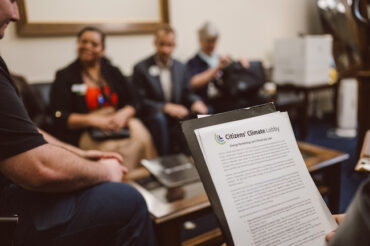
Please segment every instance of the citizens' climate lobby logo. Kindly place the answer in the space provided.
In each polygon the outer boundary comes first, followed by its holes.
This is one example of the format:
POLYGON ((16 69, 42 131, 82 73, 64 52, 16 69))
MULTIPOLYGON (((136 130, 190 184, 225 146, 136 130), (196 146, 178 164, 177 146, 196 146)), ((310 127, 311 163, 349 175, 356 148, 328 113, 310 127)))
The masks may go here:
POLYGON ((214 136, 217 143, 221 145, 224 145, 226 142, 226 140, 218 134, 215 134, 214 136))

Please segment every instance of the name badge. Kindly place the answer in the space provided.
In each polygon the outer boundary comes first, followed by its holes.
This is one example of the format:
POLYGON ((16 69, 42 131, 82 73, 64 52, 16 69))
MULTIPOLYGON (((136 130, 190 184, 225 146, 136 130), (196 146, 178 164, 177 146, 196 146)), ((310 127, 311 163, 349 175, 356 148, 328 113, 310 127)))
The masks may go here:
POLYGON ((159 76, 160 74, 160 68, 159 70, 158 66, 152 65, 154 66, 149 67, 149 74, 153 77, 159 76))
POLYGON ((78 95, 84 95, 86 94, 87 86, 84 84, 74 84, 71 86, 71 90, 72 92, 77 94, 78 95))

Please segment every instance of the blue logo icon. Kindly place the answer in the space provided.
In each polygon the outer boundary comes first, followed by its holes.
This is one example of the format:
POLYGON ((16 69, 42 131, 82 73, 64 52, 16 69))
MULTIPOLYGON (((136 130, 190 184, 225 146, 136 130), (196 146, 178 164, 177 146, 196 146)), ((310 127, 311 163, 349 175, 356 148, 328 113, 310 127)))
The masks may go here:
POLYGON ((215 140, 218 144, 223 145, 226 143, 226 139, 225 141, 224 138, 217 134, 213 135, 215 136, 215 140))

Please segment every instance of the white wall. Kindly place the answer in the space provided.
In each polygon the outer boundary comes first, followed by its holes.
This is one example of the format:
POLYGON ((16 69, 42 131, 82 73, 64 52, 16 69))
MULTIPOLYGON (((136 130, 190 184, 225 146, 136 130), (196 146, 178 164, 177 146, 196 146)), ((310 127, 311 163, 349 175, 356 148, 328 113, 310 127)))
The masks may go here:
MULTIPOLYGON (((177 31, 177 48, 174 56, 181 60, 185 61, 195 53, 198 47, 196 31, 207 20, 212 21, 219 28, 221 35, 218 47, 219 52, 228 54, 234 57, 245 56, 250 58, 263 60, 269 66, 272 60, 273 41, 280 38, 292 37, 300 33, 315 33, 319 32, 318 21, 314 5, 315 0, 170 0, 170 15, 171 23, 177 31)), ((53 80, 55 71, 63 67, 75 59, 76 41, 75 37, 27 38, 19 38, 15 32, 15 25, 11 23, 4 38, 0 43, 0 53, 6 61, 10 69, 15 72, 24 75, 30 82, 49 81, 53 80)), ((152 44, 153 40, 152 35, 124 35, 120 36, 108 36, 106 55, 127 74, 131 74, 134 63, 154 52, 152 44)))

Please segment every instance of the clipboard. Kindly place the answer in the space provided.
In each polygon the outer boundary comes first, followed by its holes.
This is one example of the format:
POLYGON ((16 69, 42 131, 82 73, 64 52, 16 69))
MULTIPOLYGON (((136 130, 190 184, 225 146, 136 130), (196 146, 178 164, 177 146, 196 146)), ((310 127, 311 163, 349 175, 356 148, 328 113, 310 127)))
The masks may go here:
POLYGON ((193 157, 197 169, 205 190, 210 201, 212 208, 215 213, 228 246, 234 246, 234 244, 228 224, 218 195, 205 161, 199 144, 195 135, 194 130, 201 128, 220 124, 240 120, 254 117, 275 112, 277 112, 273 103, 269 103, 244 109, 239 109, 206 117, 181 122, 182 129, 186 140, 193 157))

